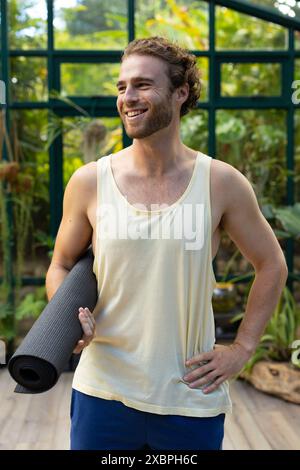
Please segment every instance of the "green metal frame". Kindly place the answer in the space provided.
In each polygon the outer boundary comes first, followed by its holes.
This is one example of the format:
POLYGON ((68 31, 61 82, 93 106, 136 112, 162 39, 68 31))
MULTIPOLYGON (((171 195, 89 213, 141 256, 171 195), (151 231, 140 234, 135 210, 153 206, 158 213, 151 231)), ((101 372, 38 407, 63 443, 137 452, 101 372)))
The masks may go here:
MULTIPOLYGON (((294 67, 295 59, 300 57, 300 51, 296 51, 294 45, 294 30, 300 30, 300 21, 296 19, 277 14, 272 9, 251 4, 247 1, 225 0, 203 0, 208 2, 209 18, 209 51, 192 51, 197 57, 209 57, 209 76, 210 83, 208 101, 199 103, 198 108, 207 110, 209 127, 208 152, 212 157, 216 158, 216 110, 221 109, 267 109, 275 108, 287 110, 287 141, 286 164, 288 169, 294 170, 294 110, 300 106, 292 103, 290 95, 291 86, 294 79, 294 67), (288 49, 277 51, 216 51, 215 46, 215 9, 218 5, 230 8, 243 13, 284 26, 288 29, 288 49), (280 97, 224 97, 220 96, 221 70, 221 65, 227 62, 247 62, 280 63, 282 68, 282 92, 280 97)), ((55 90, 60 93, 60 65, 68 62, 77 63, 100 63, 104 62, 119 63, 123 51, 63 50, 54 50, 53 13, 53 0, 46 0, 48 13, 47 24, 48 41, 46 50, 9 50, 7 39, 7 0, 1 0, 2 30, 1 34, 2 50, 1 64, 3 80, 9 84, 9 58, 18 56, 39 57, 47 57, 48 71, 48 91, 55 90)), ((50 203, 51 219, 50 234, 55 238, 62 216, 63 186, 63 147, 62 136, 58 136, 49 149, 50 171, 50 203)), ((113 117, 118 116, 115 97, 101 96, 79 97, 69 97, 92 116, 107 117, 113 117)), ((63 117, 78 115, 77 111, 58 100, 49 98, 47 102, 11 102, 7 96, 7 118, 10 110, 25 109, 50 109, 58 115, 63 117)), ((128 10, 128 43, 135 38, 135 0, 127 0, 128 10)), ((293 289, 293 279, 298 278, 298 274, 293 273, 293 239, 287 239, 286 257, 289 270, 292 274, 288 280, 289 288, 293 289)), ((294 205, 294 184, 293 177, 287 176, 287 194, 286 205, 294 205)), ((23 277, 23 284, 40 284, 44 283, 44 278, 27 278, 23 277)), ((132 142, 127 136, 123 126, 123 144, 126 148, 132 142)))

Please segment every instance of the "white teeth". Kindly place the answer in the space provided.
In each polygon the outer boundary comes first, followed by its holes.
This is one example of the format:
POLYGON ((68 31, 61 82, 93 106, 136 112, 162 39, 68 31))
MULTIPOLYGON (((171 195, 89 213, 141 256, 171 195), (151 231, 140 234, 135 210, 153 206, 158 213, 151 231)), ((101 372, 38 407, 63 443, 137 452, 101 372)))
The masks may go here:
POLYGON ((141 114, 145 111, 141 110, 139 111, 137 111, 129 112, 126 114, 130 117, 131 117, 141 114))

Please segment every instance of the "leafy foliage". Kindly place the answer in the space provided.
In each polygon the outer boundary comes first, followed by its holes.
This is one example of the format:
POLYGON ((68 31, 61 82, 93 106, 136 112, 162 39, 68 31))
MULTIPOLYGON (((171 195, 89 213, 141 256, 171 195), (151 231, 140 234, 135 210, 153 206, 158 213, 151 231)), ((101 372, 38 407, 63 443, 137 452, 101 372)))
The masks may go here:
MULTIPOLYGON (((285 361, 290 360, 292 351, 291 350, 292 344, 295 339, 297 339, 300 325, 300 309, 297 305, 293 296, 287 286, 286 286, 283 291, 279 301, 272 316, 267 325, 256 350, 241 372, 250 373, 252 368, 256 362, 262 359, 269 359, 279 361, 285 361)), ((244 313, 235 316, 231 321, 234 322, 239 320, 244 317, 244 313)))
POLYGON ((20 302, 15 312, 15 318, 19 321, 25 318, 37 318, 46 306, 47 302, 45 286, 41 286, 43 287, 36 288, 34 293, 30 293, 26 295, 24 299, 20 302))

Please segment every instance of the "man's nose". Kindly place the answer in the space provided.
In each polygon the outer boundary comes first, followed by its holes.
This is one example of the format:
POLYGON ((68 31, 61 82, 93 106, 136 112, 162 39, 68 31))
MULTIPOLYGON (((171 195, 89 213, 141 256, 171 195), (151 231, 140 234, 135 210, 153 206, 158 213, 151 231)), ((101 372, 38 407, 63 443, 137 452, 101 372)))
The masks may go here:
POLYGON ((124 100, 125 102, 129 102, 137 100, 138 96, 137 90, 135 88, 131 87, 127 87, 124 94, 124 100))

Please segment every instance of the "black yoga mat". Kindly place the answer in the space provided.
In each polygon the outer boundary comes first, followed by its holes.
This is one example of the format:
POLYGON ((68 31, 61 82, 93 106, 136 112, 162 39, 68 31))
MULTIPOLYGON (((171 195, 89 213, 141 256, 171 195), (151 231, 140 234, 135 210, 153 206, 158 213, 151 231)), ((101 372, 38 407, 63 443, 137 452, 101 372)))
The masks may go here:
POLYGON ((14 391, 18 393, 39 393, 47 391, 55 385, 60 375, 66 367, 70 357, 78 341, 84 335, 78 316, 80 307, 88 307, 92 313, 97 301, 97 282, 93 270, 94 255, 90 246, 83 256, 77 262, 68 274, 34 324, 8 363, 8 368, 11 375, 18 384, 14 391))

